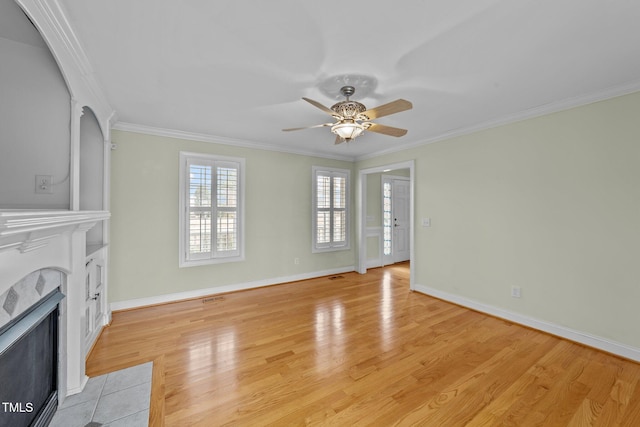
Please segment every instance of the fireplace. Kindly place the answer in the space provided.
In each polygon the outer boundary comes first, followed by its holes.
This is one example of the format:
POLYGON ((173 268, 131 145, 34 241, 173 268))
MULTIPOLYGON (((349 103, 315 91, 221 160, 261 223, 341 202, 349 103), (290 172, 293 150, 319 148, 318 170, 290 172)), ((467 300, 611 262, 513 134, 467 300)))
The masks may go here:
MULTIPOLYGON (((10 356, 10 352, 22 353, 19 347, 9 350, 13 342, 22 341, 15 337, 18 325, 27 331, 42 334, 39 338, 25 338, 26 342, 32 340, 37 343, 49 342, 55 338, 53 359, 40 357, 42 349, 35 350, 35 358, 53 366, 55 370, 52 377, 57 388, 57 399, 48 397, 40 399, 61 404, 65 398, 82 391, 88 379, 85 374, 85 358, 94 336, 87 333, 86 325, 91 321, 99 327, 108 323, 109 317, 105 311, 100 319, 93 316, 87 321, 87 262, 95 255, 87 256, 86 232, 97 223, 108 218, 110 213, 102 211, 86 211, 0 210, 0 331, 4 345, 3 353, 20 361, 27 360, 28 356, 10 356), (54 304, 46 314, 37 315, 42 320, 25 327, 21 322, 46 305, 45 301, 54 304), (10 341, 8 335, 15 335, 10 341)), ((21 425, 5 421, 7 414, 36 412, 36 402, 12 392, 22 368, 11 368, 8 379, 0 374, 0 425, 21 425), (7 384, 11 384, 9 394, 5 394, 7 384)), ((28 375, 23 375, 23 382, 33 381, 28 375)), ((0 360, 0 371, 8 364, 0 360)))
POLYGON ((30 308, 0 329, 0 393, 0 427, 47 426, 54 414, 58 404, 58 349, 59 303, 64 297, 59 290, 55 290, 30 308))

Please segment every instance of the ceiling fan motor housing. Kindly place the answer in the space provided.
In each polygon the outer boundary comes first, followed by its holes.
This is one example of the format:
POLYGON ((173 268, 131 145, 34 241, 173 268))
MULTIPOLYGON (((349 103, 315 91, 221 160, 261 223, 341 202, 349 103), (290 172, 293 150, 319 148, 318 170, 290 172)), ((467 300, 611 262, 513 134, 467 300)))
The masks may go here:
POLYGON ((342 117, 347 119, 350 118, 355 118, 362 112, 366 111, 366 107, 361 103, 354 101, 343 101, 333 105, 330 110, 332 110, 342 117))
POLYGON ((352 101, 348 98, 355 93, 355 88, 352 86, 343 86, 340 90, 341 94, 346 97, 345 101, 338 102, 331 107, 331 110, 335 112, 340 116, 345 119, 355 119, 362 112, 366 111, 366 107, 361 103, 354 101, 352 101))

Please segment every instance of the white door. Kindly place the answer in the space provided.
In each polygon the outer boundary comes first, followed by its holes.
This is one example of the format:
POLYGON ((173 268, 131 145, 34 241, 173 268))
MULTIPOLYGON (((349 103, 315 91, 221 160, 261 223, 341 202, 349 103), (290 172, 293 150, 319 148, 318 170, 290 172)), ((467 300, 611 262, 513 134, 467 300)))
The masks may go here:
POLYGON ((384 265, 405 261, 410 259, 410 235, 411 231, 410 216, 410 182, 407 178, 397 177, 383 176, 383 261, 384 265))
POLYGON ((88 351, 92 346, 95 341, 100 330, 98 327, 101 321, 103 301, 101 297, 103 290, 103 260, 98 258, 92 258, 86 264, 85 295, 85 322, 84 327, 85 337, 85 350, 88 351))
POLYGON ((392 205, 393 227, 392 253, 394 263, 410 260, 410 184, 408 180, 393 179, 392 188, 392 205))
POLYGON ((94 316, 96 309, 96 301, 94 297, 96 291, 95 272, 94 270, 95 266, 95 261, 91 259, 86 263, 85 280, 85 306, 84 327, 85 351, 88 351, 91 345, 91 341, 95 328, 94 316))

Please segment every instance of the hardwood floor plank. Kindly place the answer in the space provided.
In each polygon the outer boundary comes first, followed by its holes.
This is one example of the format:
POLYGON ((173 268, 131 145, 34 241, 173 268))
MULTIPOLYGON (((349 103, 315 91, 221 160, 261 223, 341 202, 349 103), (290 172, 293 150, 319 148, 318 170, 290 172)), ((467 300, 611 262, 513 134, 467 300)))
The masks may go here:
POLYGON ((371 270, 365 275, 352 273, 114 313, 112 325, 104 330, 87 361, 87 373, 91 376, 154 360, 151 425, 181 426, 386 425, 469 426, 640 425, 640 364, 626 360, 408 290, 409 267, 407 263, 371 270))

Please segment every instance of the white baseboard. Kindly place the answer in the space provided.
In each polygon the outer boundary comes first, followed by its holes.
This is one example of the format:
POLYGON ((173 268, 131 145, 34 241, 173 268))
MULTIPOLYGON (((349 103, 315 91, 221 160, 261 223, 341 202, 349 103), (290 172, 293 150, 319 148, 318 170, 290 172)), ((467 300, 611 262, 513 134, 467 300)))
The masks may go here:
POLYGON ((366 267, 367 269, 372 268, 382 267, 384 265, 382 259, 378 258, 374 259, 368 259, 366 263, 366 267))
POLYGON ((79 387, 75 388, 68 389, 65 397, 68 397, 82 392, 84 389, 89 379, 89 377, 85 375, 84 374, 81 385, 79 387))
POLYGON ((110 303, 110 312, 179 301, 184 300, 204 297, 206 296, 237 291, 251 289, 307 279, 350 272, 355 271, 355 266, 349 266, 347 267, 280 277, 255 281, 188 291, 162 295, 151 297, 141 298, 110 303))
POLYGON ((462 306, 497 317, 538 330, 560 337, 619 356, 635 361, 640 362, 640 349, 632 347, 600 337, 552 323, 533 318, 507 310, 499 308, 425 286, 416 284, 412 290, 428 295, 462 306))

